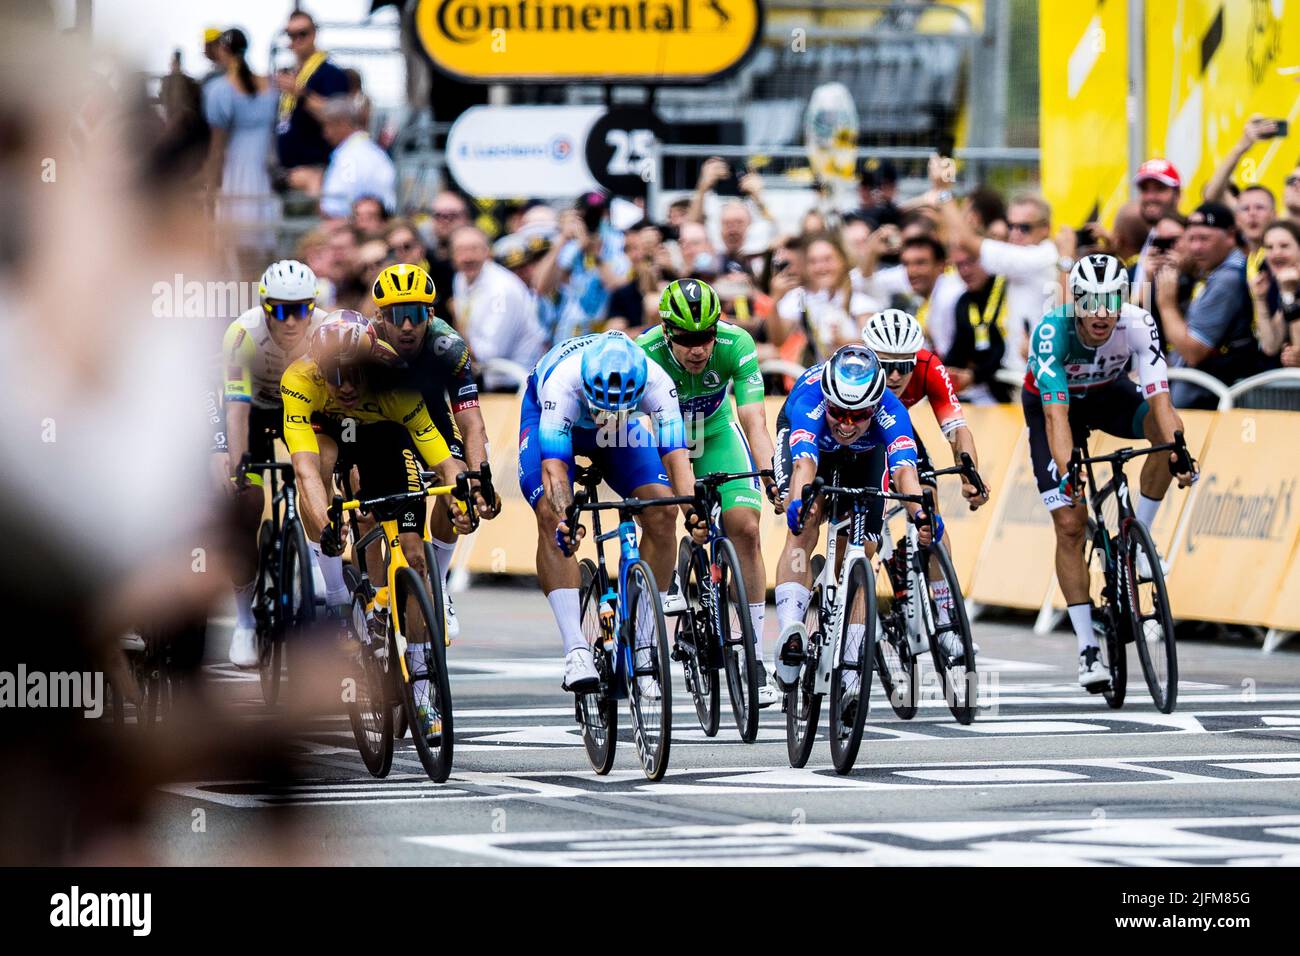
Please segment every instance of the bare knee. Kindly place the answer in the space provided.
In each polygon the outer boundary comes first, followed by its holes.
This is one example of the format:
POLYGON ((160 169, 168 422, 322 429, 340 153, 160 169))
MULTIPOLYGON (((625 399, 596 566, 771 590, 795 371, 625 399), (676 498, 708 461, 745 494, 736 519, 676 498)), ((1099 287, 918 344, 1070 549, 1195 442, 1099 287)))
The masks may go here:
POLYGON ((1086 528, 1086 521, 1082 507, 1072 507, 1070 508, 1059 508, 1052 512, 1052 517, 1058 542, 1073 547, 1082 547, 1083 540, 1086 528))
POLYGON ((733 508, 724 513, 723 524, 728 536, 733 542, 736 548, 741 551, 758 549, 759 543, 759 513, 748 508, 733 508))

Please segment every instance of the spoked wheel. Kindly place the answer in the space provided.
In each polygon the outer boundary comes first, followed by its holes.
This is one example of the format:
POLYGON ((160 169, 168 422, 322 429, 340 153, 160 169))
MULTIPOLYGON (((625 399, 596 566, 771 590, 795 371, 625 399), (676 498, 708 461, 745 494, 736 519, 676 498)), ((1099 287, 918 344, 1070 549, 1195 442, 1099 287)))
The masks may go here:
MULTIPOLYGON (((916 715, 919 697, 919 662, 912 653, 910 639, 905 619, 899 599, 895 597, 895 603, 891 612, 882 616, 883 631, 876 637, 874 666, 880 678, 882 687, 895 713, 900 719, 909 720, 916 715)), ((908 587, 907 570, 898 568, 894 560, 883 563, 894 595, 905 593, 908 587)), ((909 594, 906 600, 920 600, 920 595, 909 594)))
POLYGON ((1148 688, 1158 710, 1168 715, 1176 708, 1178 681, 1177 656, 1173 622, 1162 568, 1156 547, 1147 529, 1140 521, 1132 519, 1125 537, 1126 553, 1120 569, 1126 576, 1128 610, 1131 630, 1148 688), (1145 556, 1150 577, 1139 576, 1139 555, 1145 556))
POLYGON ((592 650, 601 684, 597 691, 582 694, 577 702, 584 744, 593 770, 600 775, 608 774, 613 765, 617 741, 617 703, 611 692, 613 675, 610 656, 604 651, 600 614, 600 597, 596 564, 588 558, 580 561, 580 616, 583 633, 592 650))
POLYGON ((1093 608, 1093 620, 1105 632, 1098 635, 1101 665, 1109 671, 1110 680, 1101 690, 1109 707, 1116 710, 1123 706, 1126 691, 1127 675, 1125 637, 1128 622, 1119 615, 1118 600, 1106 571, 1108 545, 1104 533, 1098 531, 1095 521, 1091 517, 1088 521, 1088 542, 1085 555, 1090 575, 1090 597, 1093 608))
POLYGON ((710 566, 709 572, 718 602, 725 670, 734 719, 742 740, 748 744, 757 738, 759 710, 758 689, 759 662, 757 655, 756 640, 741 568, 732 543, 725 538, 718 542, 716 565, 710 566))
POLYGON ((851 771, 860 746, 869 702, 871 679, 875 657, 876 596, 867 558, 854 561, 847 580, 843 618, 843 640, 831 673, 829 732, 832 761, 837 773, 846 774, 851 771))
POLYGON ((278 596, 279 588, 277 580, 278 560, 275 548, 275 534, 270 520, 264 520, 259 528, 258 545, 259 556, 253 608, 256 624, 256 640, 259 658, 259 680, 264 703, 269 707, 277 704, 281 677, 283 624, 278 596))
POLYGON ((627 571, 627 594, 620 597, 626 610, 625 637, 632 659, 627 672, 634 740, 646 778, 660 780, 667 769, 671 739, 671 679, 665 622, 656 584, 649 566, 639 559, 627 571))
POLYGON ((688 609, 677 617, 674 637, 673 656, 682 662, 686 686, 691 696, 701 728, 707 737, 714 737, 719 729, 720 715, 719 679, 717 670, 710 666, 708 649, 716 639, 712 631, 712 616, 701 600, 703 593, 701 582, 705 580, 704 553, 685 538, 679 544, 677 574, 688 609))
POLYGON ((931 569, 938 569, 939 581, 928 581, 922 607, 922 620, 929 636, 933 663, 941 678, 945 699, 955 719, 963 725, 972 723, 978 708, 978 681, 972 632, 959 582, 949 555, 941 545, 930 550, 931 569), (942 606, 933 594, 936 584, 947 583, 948 597, 942 606), (960 647, 960 653, 950 653, 960 647))
MULTIPOLYGON (((399 569, 395 577, 397 625, 407 641, 406 679, 401 682, 404 702, 411 733, 421 764, 432 781, 440 783, 447 779, 452 769, 454 738, 451 695, 446 665, 442 615, 435 612, 435 600, 442 595, 431 598, 424 579, 408 566, 399 569)), ((390 651, 395 657, 396 639, 394 634, 390 639, 390 651)))
POLYGON ((389 659, 387 644, 370 638, 364 596, 355 592, 360 576, 351 565, 345 565, 345 578, 353 594, 351 627, 361 647, 351 669, 355 685, 348 707, 349 722, 360 754, 368 771, 375 777, 387 777, 391 767, 394 745, 394 708, 387 692, 389 659))
POLYGON ((811 574, 814 583, 804 621, 807 634, 805 655, 796 684, 785 692, 785 704, 788 760, 793 768, 801 768, 806 765, 815 739, 823 695, 815 691, 815 685, 822 626, 822 589, 818 582, 825 563, 824 555, 814 555, 811 565, 811 574))

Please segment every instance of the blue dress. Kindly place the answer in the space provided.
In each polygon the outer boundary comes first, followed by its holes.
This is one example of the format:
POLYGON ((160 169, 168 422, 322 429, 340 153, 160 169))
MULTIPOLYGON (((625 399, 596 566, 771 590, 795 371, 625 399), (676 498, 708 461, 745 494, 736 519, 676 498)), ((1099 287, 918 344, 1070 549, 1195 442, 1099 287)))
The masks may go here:
POLYGON ((274 228, 266 224, 278 221, 280 214, 278 198, 272 194, 269 166, 279 99, 279 92, 272 86, 261 92, 248 95, 237 90, 227 75, 213 80, 204 87, 204 114, 211 128, 227 130, 228 136, 217 213, 219 220, 230 223, 240 246, 271 247, 275 240, 274 228))

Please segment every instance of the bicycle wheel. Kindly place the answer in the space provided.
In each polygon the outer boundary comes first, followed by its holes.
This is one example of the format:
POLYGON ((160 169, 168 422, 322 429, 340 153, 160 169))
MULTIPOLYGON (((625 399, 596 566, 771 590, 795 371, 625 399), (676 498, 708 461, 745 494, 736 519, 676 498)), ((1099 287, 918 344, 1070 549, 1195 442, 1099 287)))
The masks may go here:
POLYGON ((949 595, 943 614, 932 592, 934 582, 929 582, 923 608, 923 621, 928 632, 933 663, 940 676, 946 702, 955 719, 964 726, 972 723, 978 708, 978 681, 972 632, 959 582, 950 557, 941 545, 931 551, 932 568, 937 566, 940 580, 947 584, 949 595), (941 638, 945 634, 951 634, 960 642, 961 653, 954 657, 945 652, 941 638), (948 619, 946 624, 937 623, 943 615, 948 619))
POLYGON ((260 526, 258 538, 258 564, 256 582, 253 598, 253 610, 256 623, 256 639, 259 661, 259 681, 264 703, 269 707, 277 704, 280 685, 283 629, 280 616, 278 575, 280 570, 277 558, 275 532, 269 520, 264 520, 260 526))
POLYGON ((883 564, 895 599, 890 612, 881 616, 882 631, 876 640, 874 665, 879 676, 882 687, 895 713, 900 719, 911 720, 917 712, 919 697, 919 662, 913 654, 903 606, 897 595, 904 594, 907 601, 919 600, 921 596, 908 593, 910 575, 892 559, 883 564))
POLYGON ((785 692, 784 707, 786 718, 787 749, 790 765, 796 769, 806 766, 815 738, 823 696, 814 689, 821 644, 822 612, 822 590, 818 581, 825 564, 824 555, 814 555, 811 564, 813 586, 804 619, 807 636, 804 658, 796 684, 785 692))
POLYGON ((1126 545, 1122 566, 1127 594, 1125 602, 1129 615, 1130 626, 1148 688, 1158 710, 1167 715, 1176 707, 1178 677, 1177 656, 1173 622, 1163 573, 1157 549, 1146 527, 1138 520, 1132 518, 1124 538, 1126 545), (1138 554, 1145 554, 1152 577, 1148 580, 1140 580, 1137 573, 1138 554))
POLYGON ((1126 622, 1122 622, 1108 565, 1109 545, 1104 534, 1090 517, 1088 521, 1088 537, 1085 554, 1090 577, 1090 599, 1092 604, 1094 622, 1100 625, 1104 633, 1099 636, 1100 661, 1110 674, 1110 681, 1100 689, 1110 709, 1122 708, 1126 692, 1127 674, 1125 639, 1126 622))
POLYGON ((868 708, 875 650, 876 598, 873 579, 869 573, 869 560, 865 558, 854 562, 847 579, 842 616, 844 637, 831 673, 829 733, 832 762, 838 774, 846 774, 851 771, 860 746, 868 708))
POLYGON ((718 541, 716 570, 710 565, 709 573, 714 582, 714 594, 717 599, 725 670, 734 719, 743 742, 752 743, 757 737, 759 712, 758 683, 759 664, 757 655, 755 635, 741 567, 733 545, 727 538, 718 541))
MULTIPOLYGON (((395 576, 397 623, 402 635, 423 634, 427 641, 408 643, 408 649, 422 643, 423 669, 409 671, 401 683, 404 703, 411 732, 421 764, 432 781, 442 783, 449 777, 452 767, 454 740, 452 702, 446 666, 442 616, 434 611, 436 598, 431 598, 423 578, 408 566, 399 568, 395 576), (421 708, 428 714, 431 730, 426 738, 419 715, 421 708)), ((390 644, 390 653, 396 653, 395 634, 390 644)))
POLYGON ((443 593, 444 583, 437 571, 438 566, 434 549, 430 541, 424 540, 423 545, 429 580, 430 593, 435 594, 435 588, 440 600, 434 603, 434 609, 441 612, 444 625, 444 644, 449 646, 450 639, 446 634, 445 628, 446 608, 441 601, 446 599, 443 593), (436 583, 432 580, 435 576, 439 579, 436 583))
POLYGON ((600 680, 599 690, 582 695, 576 704, 581 723, 584 745, 593 769, 599 775, 606 775, 613 765, 617 741, 617 703, 611 692, 613 675, 610 657, 604 650, 601 625, 599 581, 595 563, 589 559, 582 559, 579 564, 581 577, 580 594, 580 616, 583 633, 592 650, 600 680))
POLYGON ((360 578, 350 564, 345 569, 345 577, 353 591, 351 626, 361 646, 352 674, 355 685, 352 698, 348 705, 349 722, 360 754, 367 769, 373 776, 381 778, 387 776, 391 768, 394 745, 393 721, 394 711, 386 691, 388 679, 387 671, 390 658, 385 647, 377 647, 369 638, 364 596, 354 593, 360 578), (347 573, 350 568, 353 572, 350 578, 347 573))
POLYGON ((692 544, 689 539, 683 538, 679 545, 678 580, 688 607, 687 612, 678 616, 674 637, 673 656, 682 662, 686 686, 691 696, 701 728, 707 737, 714 737, 719 729, 720 714, 719 673, 709 664, 709 648, 717 639, 713 632, 713 616, 702 600, 707 572, 703 550, 692 544))
POLYGON ((626 643, 631 653, 631 665, 627 670, 628 687, 634 739, 644 774, 653 782, 661 779, 667 768, 671 739, 671 680, 665 623, 656 583, 648 565, 638 558, 627 571, 627 594, 619 596, 627 611, 624 621, 626 643))

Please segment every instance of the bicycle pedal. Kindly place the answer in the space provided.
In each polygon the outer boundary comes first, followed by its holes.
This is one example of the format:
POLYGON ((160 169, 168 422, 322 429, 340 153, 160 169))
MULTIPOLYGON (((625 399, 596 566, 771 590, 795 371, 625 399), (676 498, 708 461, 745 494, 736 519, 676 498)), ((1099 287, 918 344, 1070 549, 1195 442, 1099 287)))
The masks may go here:
POLYGON ((1084 688, 1090 693, 1094 695, 1101 694, 1108 692, 1112 689, 1112 684, 1108 681, 1088 685, 1084 688))

